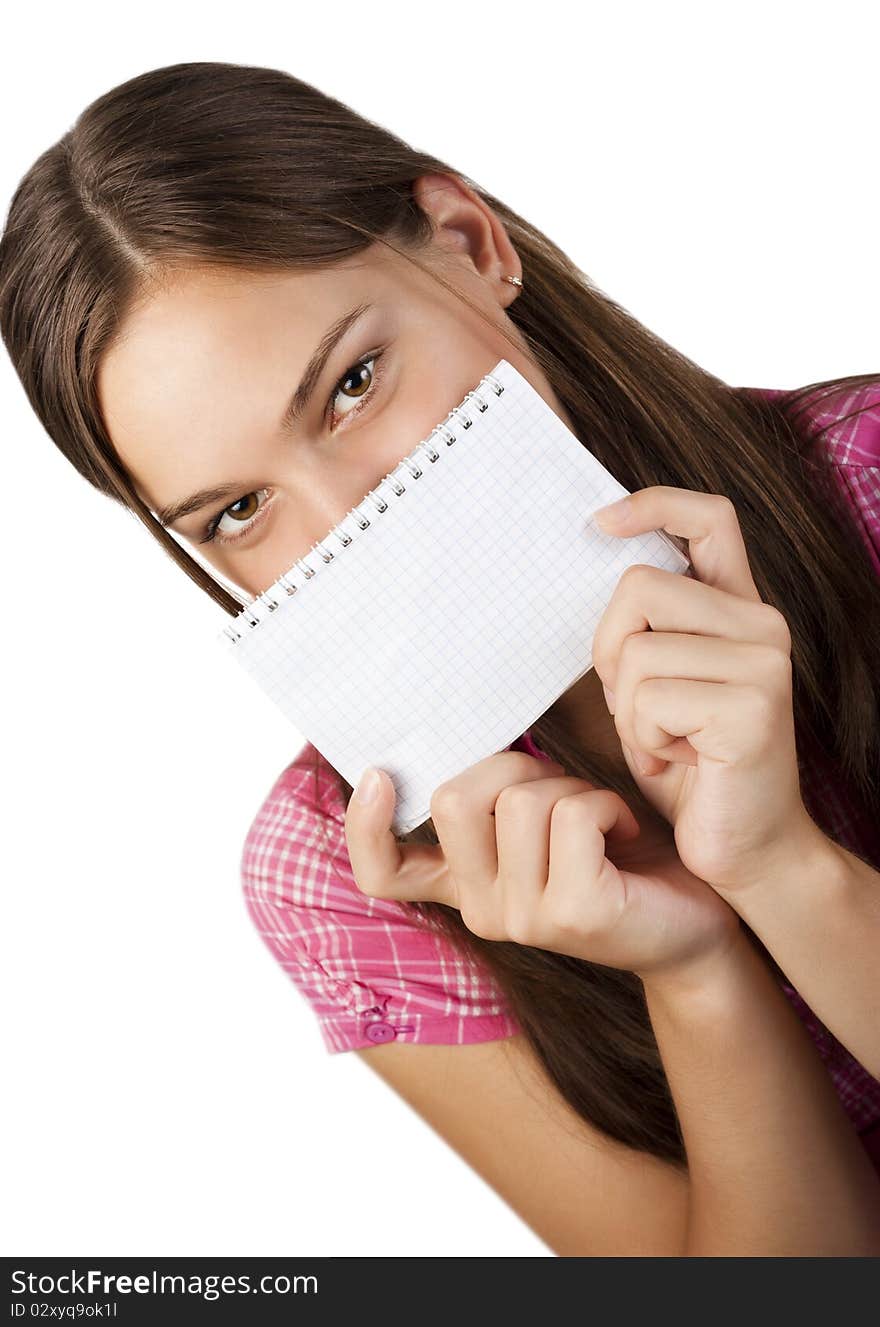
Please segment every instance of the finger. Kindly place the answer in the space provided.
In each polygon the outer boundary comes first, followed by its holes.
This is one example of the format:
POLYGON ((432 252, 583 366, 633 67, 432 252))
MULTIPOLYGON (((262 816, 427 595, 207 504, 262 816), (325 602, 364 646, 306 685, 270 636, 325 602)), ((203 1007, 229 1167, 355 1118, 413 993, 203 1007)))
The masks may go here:
POLYGON ((431 815, 450 873, 454 879, 459 895, 486 889, 486 881, 495 881, 498 870, 495 812, 495 804, 502 790, 511 785, 559 777, 562 767, 556 762, 551 762, 517 751, 502 751, 479 761, 436 789, 431 800, 431 815))
POLYGON ((434 901, 456 905, 441 848, 435 845, 399 844, 391 828, 396 798, 393 782, 385 771, 378 769, 379 783, 375 797, 366 804, 359 800, 356 789, 347 806, 344 827, 352 871, 358 888, 368 896, 406 901, 434 901))
POLYGON ((698 581, 643 564, 635 564, 624 571, 601 618, 593 639, 593 664, 605 687, 617 694, 616 671, 623 645, 629 636, 647 631, 700 635, 774 646, 783 650, 790 648, 790 633, 783 615, 772 606, 762 601, 747 600, 698 581))
POLYGON ((745 599, 761 601, 753 579, 736 509, 727 495, 713 494, 664 485, 653 485, 630 494, 623 512, 600 511, 593 514, 600 526, 620 537, 629 537, 657 528, 688 540, 688 556, 700 581, 745 599))
POLYGON ((543 905, 548 912, 564 915, 565 896, 573 887, 582 889, 595 907, 597 923, 602 924, 610 919, 603 909, 610 907, 615 914, 620 902, 617 892, 604 898, 601 886, 606 865, 607 840, 625 840, 636 836, 641 831, 636 818, 622 798, 610 789, 595 789, 563 797, 555 804, 550 821, 549 870, 543 905))
POLYGON ((508 935, 514 940, 528 933, 529 920, 534 918, 546 885, 549 868, 550 820, 553 807, 560 797, 577 790, 592 789, 593 785, 582 779, 557 777, 533 781, 506 786, 497 797, 494 810, 497 854, 496 919, 501 918, 508 935))
POLYGON ((698 759, 694 750, 685 739, 670 739, 670 745, 662 747, 662 755, 647 752, 641 749, 631 749, 626 743, 622 743, 622 747, 629 760, 642 776, 652 777, 665 771, 669 763, 698 765, 698 759))
POLYGON ((521 876, 532 881, 540 881, 540 889, 546 884, 549 865, 550 821, 554 806, 563 798, 579 793, 591 792, 602 793, 617 799, 626 815, 610 831, 619 836, 630 836, 638 831, 638 823, 624 801, 613 790, 599 789, 587 780, 573 777, 560 777, 511 786, 503 790, 496 801, 495 814, 498 855, 498 878, 507 880, 521 876))
POLYGON ((534 916, 547 884, 550 867, 551 821, 559 802, 576 794, 589 792, 605 798, 615 798, 620 804, 622 817, 612 824, 610 832, 619 838, 632 837, 639 832, 638 822, 622 800, 610 790, 601 790, 582 778, 562 777, 514 785, 502 790, 496 802, 495 815, 498 856, 498 882, 501 911, 512 935, 525 930, 527 919, 534 916))
POLYGON ((739 764, 764 752, 778 742, 780 713, 772 696, 763 688, 749 684, 741 685, 669 679, 648 679, 639 690, 645 693, 644 703, 637 705, 635 729, 638 748, 663 759, 674 758, 664 747, 675 738, 685 737, 696 752, 724 763, 739 764))
MULTIPOLYGON (((773 646, 684 633, 652 632, 637 633, 626 638, 619 656, 614 697, 614 723, 622 742, 643 750, 639 735, 652 734, 652 752, 674 740, 673 736, 663 734, 650 705, 649 694, 643 686, 650 678, 658 678, 744 684, 764 681, 774 688, 791 671, 788 656, 773 646)), ((696 753, 684 742, 668 751, 664 749, 662 759, 696 764, 696 753)))

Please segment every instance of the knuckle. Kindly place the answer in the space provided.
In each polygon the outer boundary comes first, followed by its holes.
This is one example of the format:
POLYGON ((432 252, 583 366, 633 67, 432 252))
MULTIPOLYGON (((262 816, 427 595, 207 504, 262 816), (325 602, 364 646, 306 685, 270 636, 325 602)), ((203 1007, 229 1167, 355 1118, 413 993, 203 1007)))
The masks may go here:
POLYGON ((515 819, 527 812, 534 802, 536 793, 530 782, 506 785, 496 797, 494 810, 497 818, 500 815, 505 818, 515 819))
POLYGON ((765 622, 765 629, 769 639, 780 650, 790 653, 792 642, 791 632, 785 615, 774 605, 765 603, 763 606, 765 622))
POLYGON ((604 627, 601 622, 594 635, 592 647, 592 665, 602 683, 606 684, 611 675, 612 669, 612 660, 604 645, 604 627))
POLYGON ((715 504, 716 512, 719 521, 734 522, 738 524, 738 517, 735 505, 727 495, 721 494, 712 494, 711 496, 715 504))
POLYGON ((491 941, 504 939, 507 937, 487 913, 472 906, 460 908, 460 915, 466 928, 479 938, 491 941))
POLYGON ((792 674, 792 663, 790 655, 783 649, 773 645, 764 647, 762 665, 765 675, 776 685, 787 686, 792 674))
POLYGON ((368 897, 381 898, 385 896, 385 892, 382 883, 377 881, 371 882, 369 886, 363 883, 355 876, 355 883, 360 893, 368 897))
POLYGON ((575 914, 568 899, 556 900, 549 906, 547 922, 557 945, 579 947, 592 938, 596 938, 599 932, 595 919, 581 901, 575 914))
POLYGON ((461 785, 452 780, 439 785, 432 794, 429 805, 432 819, 441 818, 452 819, 461 814, 465 806, 465 796, 461 785))
POLYGON ((759 731, 769 731, 769 724, 774 715, 775 705, 773 698, 765 689, 759 686, 748 686, 746 690, 747 702, 752 723, 757 726, 759 731))
POLYGON ((645 564, 637 564, 631 564, 624 570, 619 579, 619 586, 626 588, 631 589, 636 587, 647 579, 651 577, 654 569, 645 564))
POLYGON ((551 825, 564 827, 583 823, 585 819, 589 819, 590 800, 595 796, 594 790, 590 790, 565 796, 559 799, 551 809, 551 825))
POLYGON ((524 779, 535 772, 536 756, 528 754, 528 751, 503 751, 504 759, 510 760, 516 774, 522 773, 524 779))
POLYGON ((520 904, 505 906, 503 923, 506 936, 512 942, 527 946, 535 944, 535 931, 534 918, 531 913, 520 904))

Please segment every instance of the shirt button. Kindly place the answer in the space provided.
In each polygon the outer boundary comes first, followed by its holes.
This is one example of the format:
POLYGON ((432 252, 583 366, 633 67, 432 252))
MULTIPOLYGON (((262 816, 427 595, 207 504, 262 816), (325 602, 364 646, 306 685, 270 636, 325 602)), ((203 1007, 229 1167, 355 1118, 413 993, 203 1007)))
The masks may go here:
POLYGON ((396 1029, 388 1023, 379 1021, 370 1023, 365 1030, 366 1037, 373 1043, 380 1043, 387 1042, 396 1038, 397 1034, 396 1029))

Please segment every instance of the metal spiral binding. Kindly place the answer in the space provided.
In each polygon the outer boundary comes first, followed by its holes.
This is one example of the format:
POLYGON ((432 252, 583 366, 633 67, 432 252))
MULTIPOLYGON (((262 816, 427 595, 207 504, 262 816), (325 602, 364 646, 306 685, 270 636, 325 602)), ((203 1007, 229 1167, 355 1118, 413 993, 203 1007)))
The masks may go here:
MULTIPOLYGON (((273 598, 273 591, 284 590, 289 597, 296 593, 298 585, 287 578, 295 571, 300 570, 305 581, 314 577, 318 571, 304 560, 317 551, 325 565, 335 559, 336 553, 325 546, 334 535, 345 548, 353 541, 340 522, 322 540, 317 542, 270 586, 244 607, 231 623, 223 627, 223 632, 233 644, 242 639, 247 629, 256 627, 263 619, 252 611, 253 605, 262 606, 269 612, 274 611, 284 599, 273 598), (236 629, 239 623, 243 629, 236 629)), ((457 440, 457 435, 446 425, 451 416, 456 416, 463 432, 472 427, 473 419, 463 411, 467 402, 475 402, 480 415, 489 408, 490 402, 480 395, 480 388, 488 383, 497 398, 503 394, 505 387, 492 373, 486 373, 475 389, 468 391, 460 403, 451 409, 445 420, 433 428, 427 438, 419 442, 410 454, 397 463, 396 470, 405 465, 414 479, 420 478, 423 473, 414 458, 420 450, 426 452, 431 463, 435 463, 442 453, 432 448, 431 441, 435 433, 442 433, 448 447, 457 440)), ((380 515, 388 509, 388 503, 378 491, 387 480, 396 496, 404 495, 406 488, 390 471, 343 519, 352 516, 362 531, 372 523, 359 509, 369 500, 380 515)))

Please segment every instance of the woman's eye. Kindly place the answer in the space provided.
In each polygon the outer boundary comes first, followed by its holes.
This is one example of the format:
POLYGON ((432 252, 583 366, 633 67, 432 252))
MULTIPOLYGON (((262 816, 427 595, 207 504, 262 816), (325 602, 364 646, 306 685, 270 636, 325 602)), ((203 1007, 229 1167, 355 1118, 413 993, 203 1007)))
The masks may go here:
MULTIPOLYGON (((345 418, 352 416, 366 405, 374 394, 374 388, 383 371, 380 364, 384 351, 377 351, 371 355, 356 361, 336 383, 327 403, 326 414, 329 423, 337 414, 345 418), (345 393, 349 394, 343 397, 352 408, 333 412, 336 399, 345 393)), ((246 537, 262 519, 271 501, 255 505, 253 499, 269 493, 270 489, 262 489, 242 496, 212 519, 199 542, 204 543, 215 541, 221 544, 229 544, 246 537), (224 527, 223 521, 231 520, 231 527, 224 527)))
POLYGON ((269 503, 265 501, 260 505, 255 505, 252 500, 269 493, 269 489, 265 488, 244 495, 225 508, 209 523, 202 539, 198 542, 204 543, 214 541, 224 544, 234 542, 250 533, 256 523, 261 520, 269 503), (233 531, 238 526, 238 532, 230 534, 223 526, 223 521, 231 514, 233 531))
POLYGON ((331 423, 336 413, 344 418, 354 414, 362 407, 362 403, 372 394, 372 388, 378 380, 380 372, 376 367, 383 356, 380 351, 372 355, 356 361, 336 383, 328 401, 328 418, 331 423), (333 407, 340 396, 349 403, 351 408, 334 412, 333 407))

